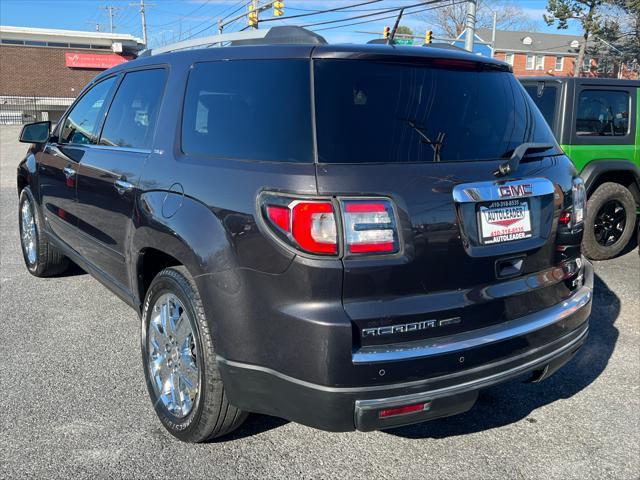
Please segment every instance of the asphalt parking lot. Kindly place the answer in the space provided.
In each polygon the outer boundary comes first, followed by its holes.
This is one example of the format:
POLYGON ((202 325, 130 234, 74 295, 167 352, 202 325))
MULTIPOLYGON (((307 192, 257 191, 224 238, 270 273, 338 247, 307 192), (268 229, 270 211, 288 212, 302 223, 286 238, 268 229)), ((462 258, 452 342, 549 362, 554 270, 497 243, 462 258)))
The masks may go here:
POLYGON ((613 261, 596 263, 596 287, 590 337, 584 348, 564 369, 542 384, 509 383, 484 391, 474 409, 460 416, 385 432, 331 434, 274 418, 254 415, 227 440, 201 445, 182 444, 164 431, 154 414, 145 389, 138 343, 139 328, 137 314, 79 268, 60 278, 38 279, 29 275, 21 257, 18 237, 15 168, 27 147, 17 142, 19 127, 0 127, 0 386, 0 478, 136 478, 140 477, 203 478, 445 478, 581 478, 640 478, 640 258, 636 247, 613 261))

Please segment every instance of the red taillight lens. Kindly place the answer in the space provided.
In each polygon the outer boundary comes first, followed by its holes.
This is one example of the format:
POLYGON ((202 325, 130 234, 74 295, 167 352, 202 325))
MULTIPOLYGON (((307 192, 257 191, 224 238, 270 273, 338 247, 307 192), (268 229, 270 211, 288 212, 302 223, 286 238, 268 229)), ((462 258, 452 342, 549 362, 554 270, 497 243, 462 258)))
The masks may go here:
POLYGON ((398 251, 398 239, 395 218, 390 201, 386 200, 365 201, 343 200, 346 245, 348 253, 353 254, 394 253, 398 251))
POLYGON ((292 235, 301 248, 311 253, 330 254, 337 254, 337 231, 335 217, 332 204, 331 202, 305 202, 301 201, 294 204, 292 209, 293 221, 292 235))
POLYGON ((286 232, 291 232, 290 215, 290 211, 288 207, 278 206, 272 205, 268 205, 266 208, 269 219, 276 225, 286 232))
POLYGON ((423 411, 428 410, 430 405, 430 401, 426 403, 421 403, 399 407, 398 408, 384 409, 379 411, 379 418, 386 418, 394 416, 401 415, 423 411))
POLYGON ((558 222, 563 225, 567 225, 570 223, 571 219, 571 215, 569 212, 565 211, 564 211, 560 214, 558 222))

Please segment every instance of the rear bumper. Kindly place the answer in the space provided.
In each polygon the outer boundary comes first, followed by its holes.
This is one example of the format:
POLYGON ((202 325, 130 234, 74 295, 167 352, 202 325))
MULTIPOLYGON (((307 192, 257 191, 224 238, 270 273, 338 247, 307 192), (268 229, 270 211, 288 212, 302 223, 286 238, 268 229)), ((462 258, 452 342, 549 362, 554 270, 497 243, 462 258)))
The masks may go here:
MULTIPOLYGON (((318 385, 262 366, 248 364, 218 357, 218 363, 230 402, 243 410, 282 417, 299 423, 329 431, 376 430, 414 423, 464 412, 472 407, 481 389, 533 373, 535 381, 546 378, 571 359, 584 342, 588 332, 588 319, 591 309, 593 281, 593 269, 590 263, 585 262, 585 283, 573 296, 560 304, 504 324, 499 329, 495 326, 475 331, 472 335, 460 335, 435 343, 367 352, 365 357, 352 356, 353 366, 366 365, 377 372, 376 377, 362 377, 363 385, 353 386, 318 385), (417 380, 382 384, 385 370, 406 369, 409 376, 415 364, 442 362, 443 358, 456 359, 448 373, 417 380), (425 408, 418 412, 379 419, 379 410, 408 405, 425 402, 425 408), (466 357, 472 360, 479 358, 490 359, 480 365, 477 361, 465 362, 466 357), (474 366, 465 368, 465 364, 474 366)), ((327 359, 318 358, 317 362, 327 362, 327 359)))

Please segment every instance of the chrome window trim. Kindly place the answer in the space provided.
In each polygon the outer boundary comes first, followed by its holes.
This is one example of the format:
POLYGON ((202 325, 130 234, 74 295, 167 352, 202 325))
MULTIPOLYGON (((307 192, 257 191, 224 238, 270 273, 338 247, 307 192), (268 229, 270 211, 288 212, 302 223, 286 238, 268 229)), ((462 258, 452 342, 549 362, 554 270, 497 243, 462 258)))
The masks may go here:
POLYGON ((456 202, 461 203, 471 203, 519 198, 533 197, 553 194, 555 190, 552 182, 545 178, 527 178, 529 179, 506 181, 491 181, 467 183, 456 185, 453 190, 453 197, 456 202), (501 197, 499 193, 499 187, 504 186, 521 186, 524 185, 531 185, 531 194, 519 197, 501 197))

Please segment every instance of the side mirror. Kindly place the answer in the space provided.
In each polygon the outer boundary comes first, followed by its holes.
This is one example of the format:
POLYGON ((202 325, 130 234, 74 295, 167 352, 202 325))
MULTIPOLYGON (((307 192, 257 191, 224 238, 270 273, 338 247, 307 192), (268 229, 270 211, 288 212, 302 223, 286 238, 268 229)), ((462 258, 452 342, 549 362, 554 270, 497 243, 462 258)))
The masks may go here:
POLYGON ((41 122, 37 122, 24 125, 19 136, 19 141, 23 143, 28 143, 35 144, 46 143, 50 137, 51 121, 43 121, 41 122))

